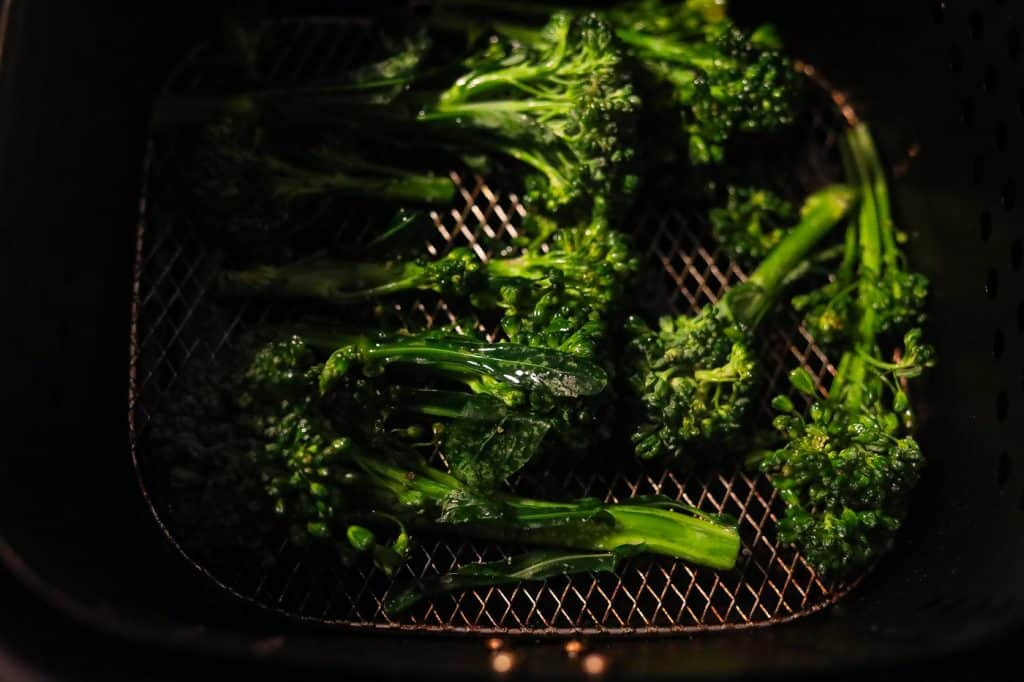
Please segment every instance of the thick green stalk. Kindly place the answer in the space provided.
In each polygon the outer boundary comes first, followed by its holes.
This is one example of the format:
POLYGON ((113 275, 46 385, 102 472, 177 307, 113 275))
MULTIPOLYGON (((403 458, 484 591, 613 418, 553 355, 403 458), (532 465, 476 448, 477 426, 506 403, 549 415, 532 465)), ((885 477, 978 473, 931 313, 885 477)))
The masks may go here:
POLYGON ((489 276, 496 278, 538 280, 548 276, 548 271, 551 267, 567 274, 574 274, 589 271, 590 263, 581 263, 575 258, 562 251, 552 251, 547 253, 531 253, 516 257, 495 259, 489 260, 486 266, 489 276))
MULTIPOLYGON (((483 393, 505 401, 509 405, 521 405, 532 397, 575 398, 598 395, 607 387, 607 375, 601 366, 585 358, 553 349, 512 343, 487 343, 456 335, 425 332, 421 335, 397 336, 385 339, 373 339, 365 336, 343 337, 344 343, 334 346, 333 351, 321 369, 319 385, 321 393, 326 394, 356 370, 367 376, 379 374, 391 365, 410 367, 432 372, 461 383, 475 393, 483 393)), ((317 341, 328 341, 330 334, 325 332, 317 341)))
POLYGON ((423 266, 413 263, 382 264, 378 263, 338 263, 325 260, 313 260, 278 266, 261 266, 250 269, 224 272, 221 279, 221 291, 228 295, 240 296, 263 295, 285 298, 318 299, 337 304, 345 305, 362 302, 378 297, 423 288, 423 266))
MULTIPOLYGON (((879 181, 875 171, 880 169, 872 164, 871 159, 875 155, 868 131, 863 123, 847 131, 844 143, 847 147, 853 171, 856 175, 862 194, 861 203, 857 218, 857 229, 859 265, 857 276, 862 282, 876 280, 881 276, 883 265, 883 241, 877 192, 879 181)), ((871 287, 860 286, 858 290, 857 303, 858 317, 857 326, 852 348, 844 354, 840 364, 840 369, 830 389, 830 394, 842 396, 847 405, 856 406, 862 402, 868 370, 866 357, 872 357, 878 353, 875 334, 876 314, 871 287)))
POLYGON ((803 263, 811 250, 843 217, 850 209, 857 197, 856 191, 846 185, 832 185, 809 197, 802 213, 800 222, 769 254, 744 283, 730 290, 720 303, 738 324, 751 328, 757 325, 774 304, 778 296, 789 281, 791 272, 803 263))
POLYGON ((874 194, 878 224, 881 237, 884 263, 887 268, 898 268, 899 250, 896 245, 892 215, 887 183, 881 161, 867 124, 861 123, 854 130, 858 153, 871 175, 871 184, 874 194))
POLYGON ((286 88, 268 88, 222 95, 163 95, 156 103, 153 114, 154 130, 171 130, 198 126, 224 115, 247 117, 263 114, 272 108, 277 112, 292 116, 310 117, 325 122, 333 118, 346 118, 352 110, 361 111, 366 108, 384 114, 388 112, 385 107, 369 103, 366 93, 377 89, 399 86, 405 78, 392 78, 363 83, 305 83, 286 88))
POLYGON ((368 175, 357 175, 347 172, 314 172, 302 170, 281 162, 268 160, 268 166, 279 174, 275 179, 273 190, 276 196, 286 199, 294 199, 299 197, 334 194, 339 196, 370 197, 381 200, 434 204, 450 202, 456 189, 449 178, 428 174, 422 175, 377 165, 361 164, 354 167, 354 171, 365 170, 368 175))
POLYGON ((567 100, 559 101, 552 99, 539 100, 533 99, 526 100, 491 100, 483 102, 460 102, 446 103, 433 110, 425 111, 418 116, 418 120, 425 121, 445 120, 466 117, 471 118, 479 113, 490 114, 494 112, 504 112, 517 113, 542 111, 556 114, 570 112, 573 106, 573 102, 567 100))
MULTIPOLYGON (((437 524, 421 514, 425 509, 393 509, 396 514, 413 513, 410 522, 455 530, 462 535, 497 541, 511 541, 528 545, 609 551, 624 547, 640 547, 644 551, 682 559, 717 569, 732 569, 740 550, 740 539, 736 528, 712 520, 658 508, 627 503, 601 505, 599 519, 591 502, 552 502, 519 497, 500 493, 491 493, 493 499, 514 511, 514 518, 480 519, 458 524, 437 524)), ((427 506, 442 505, 452 494, 464 491, 464 486, 455 478, 426 466, 416 466, 409 470, 386 463, 372 456, 359 455, 352 458, 370 477, 372 483, 391 494, 396 501, 410 499, 408 493, 414 491, 422 495, 427 506)))
POLYGON ((641 546, 645 551, 686 560, 698 564, 724 570, 733 568, 740 548, 740 539, 736 529, 709 521, 666 510, 622 503, 608 505, 603 508, 613 519, 613 523, 609 525, 593 521, 575 521, 565 526, 529 529, 519 534, 517 541, 532 545, 611 551, 624 546, 641 546))
POLYGON ((509 410, 505 404, 492 396, 445 390, 407 388, 400 386, 393 386, 388 393, 388 399, 395 410, 434 417, 491 421, 499 419, 509 414, 509 410))
POLYGON ((562 27, 556 46, 542 63, 516 65, 480 74, 470 73, 456 81, 454 85, 441 95, 438 106, 442 109, 451 104, 465 103, 477 97, 502 88, 515 87, 526 90, 530 82, 554 73, 565 58, 568 41, 569 25, 567 21, 562 27))

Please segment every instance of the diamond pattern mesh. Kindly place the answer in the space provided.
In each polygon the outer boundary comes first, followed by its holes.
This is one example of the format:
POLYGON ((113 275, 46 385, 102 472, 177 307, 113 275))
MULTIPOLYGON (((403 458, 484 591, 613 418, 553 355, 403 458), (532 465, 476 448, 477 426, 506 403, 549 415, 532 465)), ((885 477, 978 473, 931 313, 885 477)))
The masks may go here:
MULTIPOLYGON (((782 509, 768 480, 736 466, 711 475, 685 475, 660 465, 642 463, 625 453, 598 453, 592 461, 573 463, 552 458, 523 472, 512 485, 522 494, 566 497, 593 496, 616 502, 636 495, 663 494, 709 511, 739 518, 743 547, 738 567, 728 572, 712 571, 665 558, 638 557, 627 560, 618 574, 579 575, 520 585, 442 594, 393 620, 382 612, 382 601, 392 584, 443 573, 464 563, 498 559, 516 551, 514 547, 443 537, 420 536, 407 564, 392 579, 372 567, 345 569, 323 549, 297 550, 282 541, 272 566, 234 558, 190 557, 217 582, 243 598, 299 618, 364 629, 412 628, 431 631, 544 635, 576 633, 609 634, 690 631, 762 625, 813 612, 837 600, 850 586, 823 582, 793 549, 776 544, 776 520, 782 509)), ((185 216, 147 216, 144 203, 138 238, 133 334, 131 418, 134 456, 158 518, 163 521, 172 502, 154 485, 143 437, 153 411, 189 362, 213 360, 230 351, 233 337, 268 311, 264 303, 244 303, 228 309, 213 294, 217 260, 185 216)), ((641 301, 657 312, 687 313, 718 299, 728 287, 744 278, 744 271, 716 248, 704 225, 691 225, 683 212, 652 209, 640 212, 632 228, 646 274, 641 301)), ((469 246, 483 259, 515 233, 525 211, 516 196, 492 188, 481 178, 451 174, 459 193, 452 209, 433 215, 435 231, 423 246, 427 253, 437 256, 458 245, 469 246)), ((273 25, 280 54, 273 62, 275 75, 283 80, 321 75, 350 58, 373 30, 369 25, 315 21, 273 25)), ((787 390, 786 372, 802 364, 820 381, 827 381, 835 368, 788 310, 765 325, 763 348, 768 395, 787 390)), ((473 320, 469 313, 432 296, 394 307, 396 318, 411 328, 473 320)), ((180 68, 172 84, 187 91, 216 86, 217 76, 196 68, 196 59, 180 68)), ((762 421, 770 414, 766 403, 760 408, 762 421)))

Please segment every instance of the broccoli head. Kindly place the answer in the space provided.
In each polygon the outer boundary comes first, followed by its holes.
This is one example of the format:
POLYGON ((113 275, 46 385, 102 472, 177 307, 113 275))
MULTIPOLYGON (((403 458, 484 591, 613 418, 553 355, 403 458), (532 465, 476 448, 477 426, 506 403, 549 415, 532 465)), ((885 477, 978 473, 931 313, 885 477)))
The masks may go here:
POLYGON ((897 411, 902 405, 884 406, 876 393, 882 385, 874 381, 874 387, 860 396, 857 403, 844 400, 841 395, 812 403, 808 420, 797 414, 788 398, 777 398, 773 404, 784 412, 775 418, 774 425, 786 440, 785 446, 766 455, 760 467, 772 475, 772 482, 786 506, 786 513, 779 523, 779 540, 796 544, 810 564, 825 574, 841 574, 850 567, 864 566, 889 548, 906 512, 910 492, 918 481, 924 462, 920 447, 912 437, 900 434, 901 420, 897 411))
POLYGON ((517 31, 515 40, 500 38, 505 49, 490 47, 467 63, 469 70, 439 97, 437 104, 422 111, 420 118, 441 127, 457 126, 477 145, 513 157, 533 170, 526 180, 527 204, 553 211, 574 204, 589 208, 589 202, 598 197, 610 202, 624 201, 632 192, 637 180, 632 168, 636 134, 635 117, 638 104, 618 41, 608 25, 595 13, 574 16, 559 11, 541 29, 517 31))
POLYGON ((695 317, 662 318, 658 330, 650 330, 643 322, 633 317, 627 328, 632 338, 627 347, 631 389, 639 396, 646 414, 633 440, 641 457, 667 456, 678 457, 713 447, 728 446, 743 432, 753 397, 757 368, 753 345, 753 330, 763 319, 818 241, 840 222, 856 200, 856 194, 848 187, 836 184, 807 198, 798 222, 745 281, 731 288, 717 303, 703 308, 695 317))
POLYGON ((793 123, 800 81, 790 59, 781 52, 778 39, 771 27, 763 26, 751 32, 741 29, 725 17, 722 5, 710 2, 662 2, 647 0, 612 11, 609 16, 617 34, 657 79, 668 87, 676 104, 681 110, 691 161, 696 164, 718 163, 724 159, 724 145, 737 134, 771 131, 793 123))
POLYGON ((785 237, 786 230, 797 216, 796 207, 769 190, 751 187, 739 187, 730 185, 727 189, 726 205, 710 210, 709 215, 715 238, 731 256, 744 263, 759 262, 785 237))
POLYGON ((750 335, 736 327, 718 307, 708 307, 697 316, 662 317, 657 331, 649 329, 646 324, 632 317, 626 326, 632 337, 629 349, 635 365, 630 377, 634 392, 642 397, 647 418, 633 436, 636 453, 644 459, 667 455, 677 456, 704 442, 728 443, 742 432, 751 401, 756 367, 750 335))

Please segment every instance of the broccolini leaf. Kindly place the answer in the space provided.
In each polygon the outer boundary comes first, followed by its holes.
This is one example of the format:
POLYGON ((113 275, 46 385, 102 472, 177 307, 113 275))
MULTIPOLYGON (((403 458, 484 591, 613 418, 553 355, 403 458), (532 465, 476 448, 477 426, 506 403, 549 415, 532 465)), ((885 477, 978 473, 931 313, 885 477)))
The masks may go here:
POLYGON ((474 489, 491 489, 500 485, 506 478, 519 470, 539 451, 541 442, 549 431, 552 424, 547 420, 528 416, 509 416, 496 420, 479 420, 463 419, 454 421, 446 430, 445 455, 451 474, 474 489))

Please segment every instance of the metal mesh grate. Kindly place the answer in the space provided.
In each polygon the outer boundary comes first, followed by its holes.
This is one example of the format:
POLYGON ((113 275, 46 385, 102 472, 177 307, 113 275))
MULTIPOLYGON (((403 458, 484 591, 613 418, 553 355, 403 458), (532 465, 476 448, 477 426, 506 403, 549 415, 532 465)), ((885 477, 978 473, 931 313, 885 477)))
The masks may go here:
MULTIPOLYGON (((708 476, 688 475, 636 461, 629 453, 605 453, 581 466, 550 458, 520 475, 513 485, 522 494, 566 497, 593 496, 613 502, 654 492, 739 519, 743 550, 736 569, 720 573, 664 558, 637 557, 624 563, 618 575, 579 575, 533 583, 441 595, 394 620, 382 613, 382 601, 392 583, 439 574, 465 563, 502 558, 516 549, 488 543, 422 535, 407 564, 391 579, 372 567, 347 570, 320 549, 298 551, 283 542, 271 567, 233 557, 190 557, 217 582, 240 597, 299 618, 367 629, 407 628, 452 632, 547 634, 693 631, 768 624, 813 612, 835 601, 851 586, 824 583, 793 549, 775 544, 776 519, 781 510, 769 481, 737 467, 708 476)), ((144 447, 146 425, 160 400, 190 361, 213 361, 230 350, 233 337, 268 311, 266 304, 248 303, 229 309, 212 294, 217 259, 185 215, 147 215, 145 203, 138 238, 133 335, 131 417, 134 459, 158 520, 177 545, 165 522, 172 500, 162 497, 144 447)), ((730 285, 745 278, 742 269, 718 251, 703 225, 693 225, 681 210, 642 210, 631 228, 647 274, 641 300, 658 312, 686 313, 717 300, 730 285)), ((450 212, 434 214, 436 233, 423 246, 433 256, 459 245, 471 246, 482 259, 512 235, 525 212, 516 196, 491 189, 482 178, 452 175, 459 197, 450 212)), ((320 21, 274 25, 282 55, 274 62, 279 79, 302 78, 325 73, 324 59, 336 60, 368 42, 371 25, 320 21)), ((802 364, 821 382, 835 371, 793 314, 787 311, 765 326, 763 348, 768 395, 787 390, 786 372, 802 364)), ((412 328, 467 320, 470 312, 432 296, 394 307, 398 319, 412 328)), ((174 81, 182 90, 216 86, 216 77, 193 67, 196 59, 180 69, 174 81)))

